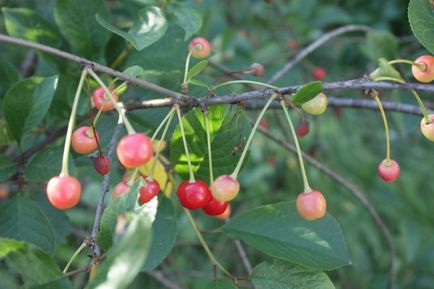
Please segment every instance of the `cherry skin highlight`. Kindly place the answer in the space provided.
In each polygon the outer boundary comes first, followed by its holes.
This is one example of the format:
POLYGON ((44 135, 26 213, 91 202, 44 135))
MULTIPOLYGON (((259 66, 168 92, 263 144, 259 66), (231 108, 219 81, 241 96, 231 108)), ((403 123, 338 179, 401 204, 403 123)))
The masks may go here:
POLYGON ((387 160, 384 160, 379 164, 378 169, 378 174, 383 181, 388 182, 392 182, 399 178, 400 174, 400 169, 399 165, 396 161, 392 160, 390 160, 390 164, 387 164, 387 160))
POLYGON ((223 214, 226 210, 229 204, 228 202, 221 202, 213 198, 211 198, 211 199, 206 206, 203 207, 203 211, 208 215, 213 216, 215 216, 223 214))
POLYGON ((296 127, 295 131, 297 135, 297 136, 302 137, 306 136, 309 132, 309 122, 305 121, 296 127))
MULTIPOLYGON (((113 109, 115 107, 109 96, 105 94, 105 91, 103 87, 98 87, 93 93, 93 99, 95 106, 98 110, 104 105, 103 112, 106 112, 113 109)), ((119 98, 119 96, 111 90, 113 97, 117 102, 119 98)))
POLYGON ((302 109, 306 112, 310 114, 317 115, 322 114, 326 109, 328 104, 328 100, 326 95, 324 93, 320 93, 312 99, 308 101, 302 105, 302 109))
POLYGON ((326 201, 324 197, 320 191, 314 190, 316 191, 305 192, 301 193, 297 198, 296 205, 298 212, 303 219, 310 221, 320 219, 325 215, 326 211, 326 201))
POLYGON ((117 155, 120 162, 125 168, 135 168, 145 164, 152 158, 153 152, 152 144, 150 138, 146 135, 142 133, 135 133, 124 136, 119 142, 117 148, 117 155))
POLYGON ((228 219, 230 217, 232 209, 230 204, 229 203, 226 209, 222 214, 216 215, 214 217, 220 220, 224 221, 228 219))
POLYGON ((414 61, 414 62, 420 65, 421 67, 415 66, 417 65, 412 65, 412 73, 415 79, 423 83, 428 83, 434 80, 434 56, 428 55, 424 55, 419 57, 414 61))
POLYGON ((95 169, 99 174, 104 176, 105 175, 110 171, 111 167, 110 161, 109 160, 107 156, 101 155, 93 159, 93 165, 95 169))
POLYGON ((211 191, 214 198, 219 201, 223 202, 227 202, 232 200, 238 195, 240 188, 239 182, 228 175, 222 175, 217 178, 214 182, 211 188, 211 191))
POLYGON ((189 50, 191 51, 191 55, 195 58, 201 59, 205 58, 209 56, 211 51, 211 45, 208 41, 208 40, 202 37, 197 37, 193 39, 192 40, 189 45, 189 50))
POLYGON ((316 67, 312 73, 313 78, 317 80, 323 80, 326 76, 326 72, 324 68, 320 67, 316 67))
POLYGON ((193 210, 202 208, 206 206, 211 199, 211 194, 209 190, 208 185, 204 182, 200 180, 193 181, 195 182, 184 181, 180 184, 177 190, 178 199, 183 207, 193 210))
POLYGON ((423 134, 428 140, 433 141, 434 141, 434 114, 431 114, 430 117, 432 121, 432 122, 427 124, 425 117, 424 119, 423 117, 420 124, 420 128, 423 134))
MULTIPOLYGON (((92 128, 88 126, 84 126, 77 128, 72 134, 71 141, 71 145, 74 151, 75 151, 80 154, 87 154, 97 149, 97 144, 95 136, 93 133, 92 128), (91 135, 90 137, 89 135, 89 131, 91 135)), ((96 132, 96 136, 99 141, 99 136, 97 132, 95 131, 96 132)))
POLYGON ((138 200, 139 204, 143 204, 148 202, 156 196, 157 196, 160 191, 160 186, 157 180, 149 178, 150 177, 143 177, 146 183, 146 186, 141 187, 139 193, 139 198, 138 200))
POLYGON ((123 182, 118 183, 114 188, 112 192, 112 200, 113 200, 120 196, 129 189, 129 187, 127 183, 122 181, 123 182))
POLYGON ((71 208, 77 205, 80 199, 81 193, 81 185, 79 181, 75 177, 67 176, 55 176, 50 179, 47 185, 46 191, 47 195, 49 201, 55 208, 64 210, 65 209, 71 208))

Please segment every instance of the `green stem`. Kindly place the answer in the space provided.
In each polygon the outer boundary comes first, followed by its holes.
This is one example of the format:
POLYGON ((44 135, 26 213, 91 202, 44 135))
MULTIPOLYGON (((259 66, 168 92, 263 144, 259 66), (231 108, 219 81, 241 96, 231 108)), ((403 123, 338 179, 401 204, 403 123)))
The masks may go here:
POLYGON ((183 85, 187 85, 188 84, 187 82, 187 78, 190 62, 192 52, 193 48, 191 51, 190 50, 186 59, 184 75, 183 81, 183 85))
POLYGON ((219 269, 233 280, 237 279, 223 267, 217 260, 211 251, 203 237, 197 225, 188 209, 183 208, 185 209, 184 210, 200 242, 209 258, 213 264, 214 265, 218 267, 219 269))
POLYGON ((248 150, 251 144, 253 137, 254 134, 264 114, 273 101, 277 96, 276 94, 273 94, 267 102, 261 111, 253 127, 248 139, 244 148, 241 156, 234 171, 232 172, 231 177, 236 180, 240 170, 245 157, 248 150))
POLYGON ((121 107, 119 107, 118 103, 113 96, 111 92, 100 78, 91 69, 87 69, 88 73, 94 78, 105 91, 105 92, 113 103, 115 108, 117 111, 121 116, 127 130, 128 134, 132 134, 136 132, 135 131, 132 126, 131 124, 125 115, 124 112, 121 107))
POLYGON ((411 90, 412 95, 413 94, 417 101, 419 106, 420 106, 422 112, 424 117, 427 124, 431 123, 432 121, 431 117, 430 117, 428 112, 420 97, 416 91, 415 90, 411 90))
POLYGON ((210 129, 209 124, 208 113, 207 110, 204 114, 206 130, 207 138, 208 155, 209 163, 209 170, 210 184, 210 188, 213 184, 214 179, 213 172, 212 156, 211 145, 210 129))
POLYGON ((377 104, 378 106, 382 117, 385 130, 386 138, 386 160, 385 165, 388 166, 391 164, 391 158, 390 139, 390 135, 389 131, 387 118, 382 104, 378 94, 374 97, 377 104))
POLYGON ((104 104, 98 111, 97 114, 94 119, 94 126, 96 126, 100 116, 101 116, 102 113, 104 108, 104 104))
POLYGON ((195 180, 190 157, 189 153, 183 125, 182 120, 180 109, 178 105, 175 106, 176 111, 179 121, 180 128, 181 132, 181 136, 183 141, 185 151, 188 165, 189 170, 189 174, 190 178, 189 180, 190 182, 194 182, 195 180))
POLYGON ((151 168, 150 175, 149 175, 152 180, 153 176, 154 173, 155 169, 155 168, 158 158, 160 154, 160 149, 161 145, 165 138, 169 128, 174 115, 174 110, 172 109, 168 115, 169 115, 169 119, 168 119, 165 127, 162 134, 161 138, 158 143, 157 146, 156 150, 156 154, 153 160, 153 162, 151 168))
POLYGON ((221 87, 233 84, 253 84, 266 87, 273 89, 278 89, 277 87, 272 85, 260 82, 248 80, 232 80, 234 81, 229 81, 221 83, 212 87, 212 90, 214 90, 221 87))
POLYGON ((67 272, 70 266, 75 259, 80 253, 83 249, 87 247, 87 244, 84 242, 83 242, 78 249, 77 249, 69 260, 68 262, 63 270, 64 275, 67 272))
POLYGON ((130 187, 134 182, 136 178, 139 171, 139 168, 135 168, 133 172, 130 176, 127 182, 127 185, 130 187))
POLYGON ((85 68, 82 72, 79 83, 77 88, 72 107, 70 118, 68 123, 68 127, 65 141, 63 154, 62 163, 61 175, 64 176, 68 176, 69 174, 68 167, 70 147, 72 134, 73 133, 77 110, 79 99, 83 85, 85 79, 87 74, 87 70, 85 68))
POLYGON ((426 67, 425 65, 421 63, 417 63, 413 61, 405 59, 397 59, 387 62, 392 65, 394 64, 398 64, 402 63, 403 64, 407 64, 416 66, 422 71, 426 71, 426 67))
POLYGON ((304 187, 304 192, 307 193, 311 191, 313 191, 312 190, 308 182, 308 180, 302 156, 302 154, 298 140, 293 124, 289 115, 289 114, 285 101, 282 100, 280 103, 283 109, 285 115, 289 124, 292 136, 293 136, 295 145, 297 150, 297 154, 299 159, 300 166, 303 179, 304 187))
POLYGON ((128 82, 126 81, 125 80, 122 84, 117 87, 116 88, 113 92, 119 95, 118 92, 124 88, 126 85, 127 87, 128 82))
POLYGON ((174 108, 172 108, 162 121, 155 131, 152 137, 151 138, 151 142, 155 139, 159 132, 162 128, 164 125, 168 120, 170 118, 174 111, 174 108))

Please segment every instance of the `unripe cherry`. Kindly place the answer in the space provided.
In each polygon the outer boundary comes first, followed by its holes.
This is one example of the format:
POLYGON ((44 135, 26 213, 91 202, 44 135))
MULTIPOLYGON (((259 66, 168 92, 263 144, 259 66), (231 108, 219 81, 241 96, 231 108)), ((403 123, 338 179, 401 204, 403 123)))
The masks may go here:
POLYGON ((117 184, 114 188, 112 192, 112 200, 113 200, 120 196, 129 189, 129 187, 127 183, 122 181, 121 182, 117 184))
POLYGON ((117 148, 117 155, 120 162, 125 168, 135 168, 145 164, 151 159, 153 154, 153 150, 151 141, 149 137, 143 133, 135 133, 124 136, 119 142, 117 148))
POLYGON ((309 132, 309 122, 307 121, 303 121, 302 123, 298 125, 295 129, 297 136, 302 137, 306 136, 309 132))
POLYGON ((228 219, 230 217, 232 209, 230 204, 229 203, 226 209, 222 214, 216 215, 214 217, 220 220, 224 221, 228 219))
POLYGON ((300 193, 297 198, 296 205, 299 214, 303 219, 311 221, 319 219, 323 217, 326 213, 326 201, 324 197, 320 191, 315 190, 313 191, 300 193))
POLYGON ((67 176, 55 176, 50 179, 47 185, 46 191, 49 202, 55 207, 59 209, 66 209, 71 208, 77 205, 80 199, 81 193, 81 186, 79 181, 75 177, 67 176))
POLYGON ((146 185, 140 188, 139 194, 139 198, 138 200, 139 204, 143 204, 148 202, 156 196, 157 196, 160 191, 160 186, 157 180, 156 179, 152 179, 144 176, 142 177, 146 183, 146 185))
POLYGON ((180 202, 183 207, 193 210, 202 208, 207 205, 211 198, 211 194, 209 190, 208 185, 204 182, 200 180, 196 180, 192 182, 186 181, 182 181, 177 190, 177 195, 180 202))
POLYGON ((417 79, 419 82, 428 83, 434 80, 434 56, 429 55, 425 55, 418 57, 414 62, 420 65, 419 66, 415 65, 412 65, 412 73, 415 79, 417 79))
POLYGON ((326 72, 324 68, 320 67, 316 67, 313 71, 312 74, 313 78, 317 80, 323 80, 326 76, 326 72))
POLYGON ((252 63, 254 64, 250 65, 249 70, 251 73, 257 77, 262 77, 264 74, 264 66, 262 64, 256 63, 252 63))
POLYGON ((434 114, 431 114, 430 117, 432 121, 431 123, 427 123, 425 117, 421 119, 420 128, 423 134, 428 140, 433 141, 434 141, 434 114))
MULTIPOLYGON (((71 141, 71 145, 74 151, 75 151, 80 154, 87 154, 97 149, 97 142, 95 136, 91 127, 87 126, 83 126, 78 128, 72 133, 71 141)), ((97 132, 95 130, 96 136, 99 141, 99 136, 97 132)))
POLYGON ((379 164, 378 169, 378 174, 383 181, 388 182, 392 182, 399 178, 400 174, 400 169, 399 165, 396 161, 392 160, 391 159, 389 164, 386 159, 379 164))
POLYGON ((192 39, 189 45, 189 50, 191 51, 191 55, 196 58, 201 59, 205 58, 209 56, 211 52, 211 45, 208 41, 208 40, 202 37, 197 37, 193 39, 192 39))
POLYGON ((312 99, 306 102, 302 105, 302 109, 306 112, 314 115, 318 115, 323 113, 326 109, 328 104, 327 96, 323 93, 320 93, 312 99))
POLYGON ((110 161, 107 156, 101 155, 100 155, 93 159, 93 165, 95 169, 99 174, 104 176, 105 175, 109 172, 111 168, 110 161))
POLYGON ((212 197, 211 199, 206 206, 203 207, 203 211, 208 215, 214 216, 223 214, 226 210, 229 205, 229 203, 227 202, 222 202, 217 200, 212 197))
POLYGON ((227 202, 232 200, 238 195, 240 188, 239 182, 228 175, 221 175, 216 179, 212 185, 211 190, 212 195, 216 200, 224 202, 227 202))
MULTIPOLYGON (((93 93, 93 100, 96 108, 99 109, 104 105, 103 112, 106 112, 113 109, 115 107, 109 96, 105 93, 105 89, 102 87, 98 87, 93 93)), ((114 99, 118 102, 119 97, 118 95, 111 90, 110 90, 114 99)))

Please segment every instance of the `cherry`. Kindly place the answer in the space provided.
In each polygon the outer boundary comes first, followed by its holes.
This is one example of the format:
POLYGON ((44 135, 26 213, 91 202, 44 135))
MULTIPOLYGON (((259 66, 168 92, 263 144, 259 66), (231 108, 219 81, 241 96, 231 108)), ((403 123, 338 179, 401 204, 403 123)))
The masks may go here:
POLYGON ((328 102, 327 97, 324 93, 320 93, 312 99, 308 101, 302 105, 302 109, 306 112, 314 115, 318 115, 323 113, 326 110, 328 102))
POLYGON ((434 80, 434 56, 429 55, 425 55, 418 57, 414 62, 420 65, 419 66, 413 65, 412 66, 412 71, 414 78, 418 80, 419 82, 428 83, 434 80))
POLYGON ((320 191, 314 190, 316 191, 305 192, 301 193, 297 198, 296 205, 298 212, 303 219, 311 221, 312 220, 316 220, 321 218, 325 215, 326 211, 326 201, 324 197, 320 191))
POLYGON ((203 211, 208 215, 214 216, 223 214, 226 210, 229 204, 228 202, 222 202, 217 200, 212 197, 211 199, 206 206, 203 207, 203 211))
MULTIPOLYGON (((87 154, 97 149, 97 144, 95 136, 93 133, 92 128, 88 126, 83 126, 78 128, 72 133, 71 144, 72 148, 78 153, 83 154, 87 154)), ((99 141, 99 136, 97 132, 96 131, 96 136, 99 141)))
POLYGON ((146 134, 142 133, 134 133, 124 136, 119 142, 117 148, 117 155, 120 162, 125 168, 135 168, 145 164, 151 159, 153 155, 153 151, 152 144, 150 138, 146 134))
POLYGON ((226 202, 230 201, 233 199, 238 195, 240 187, 239 182, 228 175, 222 175, 217 178, 214 182, 211 188, 211 191, 214 198, 219 201, 226 202))
POLYGON ((323 80, 326 76, 326 72, 324 68, 320 67, 316 67, 313 71, 312 74, 313 78, 317 80, 323 80))
POLYGON ((187 181, 183 181, 179 186, 177 190, 177 194, 180 202, 183 207, 194 210, 197 209, 202 208, 207 205, 211 198, 211 194, 209 190, 208 185, 204 182, 200 180, 196 180, 192 182, 187 181))
POLYGON ((292 49, 298 49, 298 44, 297 40, 293 39, 289 39, 287 42, 287 46, 292 49))
POLYGON ((432 121, 432 122, 427 124, 425 118, 422 118, 420 125, 421 130, 424 136, 431 141, 434 141, 434 114, 431 114, 430 117, 432 121))
MULTIPOLYGON (((105 94, 105 89, 102 87, 98 87, 93 93, 93 100, 96 108, 99 109, 104 105, 103 111, 106 112, 113 109, 114 105, 109 96, 105 94)), ((111 90, 113 96, 116 101, 119 99, 119 96, 111 90)))
POLYGON ((46 191, 49 202, 56 208, 61 209, 66 209, 71 208, 77 205, 80 199, 81 193, 81 186, 79 181, 75 177, 67 176, 55 176, 50 179, 47 185, 46 191))
POLYGON ((231 206, 229 203, 226 209, 222 214, 217 215, 213 216, 218 219, 223 220, 223 221, 226 220, 230 217, 232 209, 231 210, 231 206))
POLYGON ((201 59, 205 58, 209 56, 211 51, 211 45, 208 41, 208 40, 202 37, 197 37, 193 39, 192 39, 189 45, 189 50, 191 51, 191 55, 196 58, 201 59))
POLYGON ((112 192, 112 200, 113 200, 120 196, 128 190, 129 188, 128 184, 125 182, 121 181, 121 182, 117 184, 114 188, 112 192))
POLYGON ((93 165, 96 171, 100 174, 104 176, 105 175, 109 172, 111 168, 110 161, 107 156, 101 155, 93 159, 93 165))
POLYGON ((260 120, 259 124, 260 128, 267 129, 269 127, 269 123, 268 123, 267 119, 264 118, 260 120))
POLYGON ((6 199, 8 198, 10 193, 9 186, 5 184, 0 184, 0 200, 2 199, 6 199))
POLYGON ((309 122, 307 121, 303 121, 301 124, 296 127, 295 131, 297 135, 297 136, 302 137, 306 136, 309 132, 309 122))
POLYGON ((383 179, 386 182, 392 182, 399 178, 400 174, 400 169, 399 165, 396 161, 392 160, 391 159, 389 164, 387 164, 387 160, 384 160, 379 164, 378 169, 378 174, 382 180, 383 179))
POLYGON ((139 204, 143 204, 148 202, 156 196, 160 191, 160 186, 157 180, 146 177, 141 177, 145 180, 146 184, 146 186, 141 187, 139 193, 140 195, 138 200, 139 204))
POLYGON ((264 74, 264 69, 263 65, 262 65, 258 63, 252 63, 254 64, 250 65, 249 70, 251 73, 257 77, 262 77, 264 74))

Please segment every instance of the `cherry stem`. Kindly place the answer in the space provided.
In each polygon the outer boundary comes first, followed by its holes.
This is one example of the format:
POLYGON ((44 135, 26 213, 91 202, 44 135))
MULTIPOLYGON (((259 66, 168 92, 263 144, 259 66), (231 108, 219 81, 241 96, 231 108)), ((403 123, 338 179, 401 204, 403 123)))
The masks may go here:
POLYGON ((385 164, 386 166, 390 166, 391 162, 391 158, 390 139, 390 135, 389 131, 387 118, 382 104, 380 99, 378 93, 375 93, 374 96, 375 101, 376 101, 380 111, 382 117, 385 130, 386 138, 386 159, 385 164))
POLYGON ((99 119, 103 111, 105 103, 98 111, 96 116, 95 116, 93 124, 95 125, 93 126, 96 126, 99 119))
POLYGON ((113 96, 111 92, 104 83, 96 74, 93 70, 89 69, 86 69, 89 73, 98 83, 105 91, 105 92, 109 97, 118 113, 120 114, 122 118, 128 133, 128 134, 132 134, 136 132, 135 131, 126 116, 123 110, 113 96))
POLYGON ((159 126, 158 126, 153 135, 151 138, 151 142, 153 142, 156 137, 161 129, 171 116, 176 108, 173 107, 164 118, 161 122, 159 126))
POLYGON ((189 171, 189 175, 190 177, 189 182, 193 182, 196 180, 195 179, 191 163, 191 161, 189 153, 183 125, 182 120, 180 109, 178 105, 173 106, 175 107, 179 122, 180 129, 181 131, 181 135, 183 142, 187 160, 189 171))
POLYGON ((280 103, 281 105, 290 127, 291 133, 294 139, 294 140, 300 165, 300 167, 303 179, 304 187, 304 192, 307 193, 312 191, 312 190, 308 182, 308 180, 306 172, 304 165, 302 154, 298 140, 294 127, 294 126, 289 115, 289 114, 286 103, 283 99, 280 103))
POLYGON ((208 157, 209 165, 209 171, 210 183, 210 187, 212 186, 214 181, 213 170, 212 156, 211 145, 210 129, 209 124, 208 111, 204 111, 203 114, 204 114, 205 122, 205 127, 207 138, 208 157))
POLYGON ((189 211, 189 210, 184 208, 184 210, 201 244, 212 263, 216 266, 224 273, 233 280, 237 279, 230 273, 218 262, 216 258, 211 251, 209 247, 203 237, 194 219, 189 211))
MULTIPOLYGON (((90 97, 90 84, 89 79, 87 79, 88 91, 87 101, 88 103, 88 113, 90 121, 92 133, 93 133, 93 137, 94 137, 97 144, 98 152, 99 152, 99 156, 102 156, 103 154, 96 131, 95 126, 96 124, 93 117, 92 108, 90 97)), ((86 132, 89 133, 89 130, 86 132)))
POLYGON ((425 65, 422 63, 417 63, 413 61, 405 59, 397 59, 387 62, 392 65, 395 64, 401 64, 399 63, 413 65, 417 67, 422 71, 426 71, 426 65, 425 65))
POLYGON ((152 164, 150 174, 149 176, 152 180, 155 169, 158 158, 160 154, 160 149, 161 145, 165 138, 169 128, 174 115, 174 110, 172 109, 169 113, 169 118, 163 131, 161 138, 158 143, 156 149, 156 153, 152 164))
POLYGON ((73 102, 70 118, 68 123, 68 127, 65 141, 63 154, 62 163, 61 175, 64 176, 69 176, 68 166, 70 149, 72 133, 74 128, 79 98, 83 87, 84 80, 86 79, 87 71, 85 68, 82 72, 78 86, 76 92, 73 102))
POLYGON ((117 94, 118 94, 118 92, 126 86, 127 86, 128 83, 129 82, 125 81, 117 87, 116 88, 113 92, 117 94))
POLYGON ((135 168, 133 172, 130 176, 127 182, 127 184, 129 187, 134 183, 135 179, 136 178, 139 171, 139 168, 135 168))
POLYGON ((186 59, 184 75, 183 82, 183 86, 186 85, 188 85, 187 80, 188 73, 189 69, 190 61, 192 53, 192 52, 194 48, 192 48, 189 52, 187 57, 186 59))
POLYGON ((252 84, 267 87, 273 89, 278 89, 277 87, 269 84, 256 81, 246 80, 232 80, 234 81, 229 81, 218 84, 212 87, 212 90, 214 90, 221 87, 233 84, 252 84))
POLYGON ((240 170, 245 157, 253 139, 253 136, 264 114, 273 101, 277 96, 277 94, 273 94, 267 102, 261 111, 253 127, 251 132, 245 145, 241 156, 238 162, 236 167, 230 176, 231 176, 232 179, 236 180, 240 170))
POLYGON ((69 260, 62 272, 65 274, 67 273, 70 266, 75 259, 80 253, 83 249, 87 247, 87 243, 85 242, 84 241, 74 253, 69 260))

